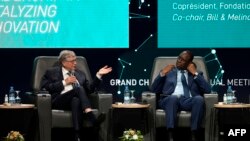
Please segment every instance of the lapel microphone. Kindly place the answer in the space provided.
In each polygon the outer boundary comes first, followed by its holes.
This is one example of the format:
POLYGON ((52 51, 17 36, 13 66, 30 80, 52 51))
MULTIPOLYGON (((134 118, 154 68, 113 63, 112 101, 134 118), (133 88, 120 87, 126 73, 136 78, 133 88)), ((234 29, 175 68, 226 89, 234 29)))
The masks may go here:
MULTIPOLYGON (((79 83, 77 79, 77 82, 73 83, 73 87, 79 87, 79 83)), ((70 72, 70 76, 75 76, 75 70, 71 70, 70 72)))
POLYGON ((75 74, 75 70, 71 70, 70 72, 69 70, 69 75, 72 76, 76 75, 75 74))

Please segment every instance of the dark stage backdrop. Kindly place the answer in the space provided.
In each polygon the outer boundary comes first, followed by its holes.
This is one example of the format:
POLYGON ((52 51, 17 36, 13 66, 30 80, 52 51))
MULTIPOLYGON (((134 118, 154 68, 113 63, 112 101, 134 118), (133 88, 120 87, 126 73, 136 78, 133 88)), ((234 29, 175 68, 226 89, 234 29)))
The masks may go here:
MULTIPOLYGON (((240 48, 236 46, 232 48, 215 48, 216 53, 212 55, 213 48, 208 47, 202 49, 196 48, 157 48, 157 2, 146 0, 142 3, 136 0, 137 1, 130 1, 129 10, 130 10, 129 31, 129 48, 120 48, 116 49, 106 48, 93 49, 79 48, 71 48, 70 46, 65 49, 70 49, 76 52, 76 54, 86 57, 93 77, 99 68, 105 65, 113 66, 113 72, 103 78, 104 84, 103 82, 102 90, 113 94, 114 98, 114 101, 122 101, 124 85, 113 84, 112 82, 117 79, 135 82, 130 87, 130 89, 134 89, 136 98, 139 100, 142 92, 148 90, 147 82, 150 76, 152 66, 154 58, 158 56, 177 56, 182 51, 186 49, 193 51, 196 56, 202 56, 205 58, 211 80, 210 84, 214 84, 213 91, 217 91, 220 97, 219 101, 222 100, 222 96, 226 91, 227 85, 227 81, 235 82, 232 87, 235 91, 239 102, 249 102, 250 87, 250 70, 248 60, 250 60, 250 48, 240 48)), ((34 57, 49 55, 57 56, 62 49, 44 49, 40 48, 34 49, 9 49, 0 49, 0 58, 1 64, 0 75, 0 102, 3 102, 4 94, 8 93, 10 86, 14 86, 15 90, 20 90, 22 94, 27 91, 31 91, 30 81, 34 57)))
MULTIPOLYGON (((125 85, 112 84, 112 80, 122 78, 119 80, 135 80, 137 84, 133 83, 130 89, 136 89, 135 95, 139 99, 142 91, 148 90, 147 83, 147 79, 149 79, 154 58, 158 56, 176 56, 184 49, 158 49, 153 47, 142 52, 138 51, 136 54, 133 49, 73 49, 77 54, 86 57, 93 77, 99 68, 105 65, 113 66, 113 72, 103 78, 103 83, 102 90, 113 94, 115 101, 122 101, 122 93, 125 85), (121 63, 117 58, 120 58, 132 64, 131 65, 124 63, 125 68, 123 70, 121 63), (143 79, 143 84, 138 82, 143 79), (118 94, 120 89, 121 94, 118 94)), ((10 49, 1 50, 0 56, 1 64, 1 73, 0 86, 1 102, 3 102, 4 94, 8 93, 10 86, 14 86, 15 90, 21 90, 21 94, 27 91, 31 91, 30 83, 33 61, 36 56, 45 55, 57 55, 62 50, 58 49, 10 49)), ((248 62, 250 59, 250 49, 216 49, 218 60, 219 60, 224 71, 223 78, 219 79, 220 82, 214 82, 212 81, 211 84, 217 84, 213 90, 218 92, 221 101, 221 97, 226 91, 226 85, 228 80, 237 82, 232 86, 236 91, 236 96, 240 102, 248 102, 248 98, 250 91, 249 83, 250 73, 249 75, 250 70, 248 62), (220 83, 226 84, 224 86, 219 86, 220 83), (245 80, 243 84, 241 80, 245 80)), ((215 60, 207 63, 208 69, 211 79, 213 79, 219 69, 218 62, 215 60)), ((189 49, 197 55, 204 56, 208 54, 211 50, 209 49, 189 49)))

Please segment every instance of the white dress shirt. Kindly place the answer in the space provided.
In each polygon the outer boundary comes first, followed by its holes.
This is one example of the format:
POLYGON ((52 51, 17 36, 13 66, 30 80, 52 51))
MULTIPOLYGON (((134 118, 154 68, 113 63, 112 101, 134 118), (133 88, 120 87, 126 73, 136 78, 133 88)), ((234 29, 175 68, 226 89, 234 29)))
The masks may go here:
MULTIPOLYGON (((177 95, 178 97, 183 96, 184 96, 184 91, 183 86, 181 80, 181 76, 182 74, 180 70, 178 70, 177 73, 177 83, 174 91, 172 95, 177 95)), ((188 73, 185 69, 184 72, 184 74, 186 79, 187 85, 188 83, 188 73)), ((189 93, 190 97, 191 95, 190 94, 190 90, 189 93)))
POLYGON ((60 93, 63 94, 73 89, 73 86, 71 85, 67 85, 65 81, 65 79, 69 77, 69 71, 67 70, 63 67, 62 68, 63 79, 62 82, 64 86, 64 90, 60 93))

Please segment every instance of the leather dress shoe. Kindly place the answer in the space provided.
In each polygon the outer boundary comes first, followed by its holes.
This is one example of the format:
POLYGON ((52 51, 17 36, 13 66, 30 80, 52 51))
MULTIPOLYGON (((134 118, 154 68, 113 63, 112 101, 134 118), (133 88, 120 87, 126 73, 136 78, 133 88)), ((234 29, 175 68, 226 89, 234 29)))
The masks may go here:
POLYGON ((77 132, 75 135, 75 140, 73 141, 81 141, 80 138, 80 136, 77 132))
POLYGON ((192 130, 191 137, 191 141, 198 141, 197 136, 198 136, 197 132, 193 131, 192 130))
POLYGON ((169 131, 168 134, 168 140, 170 141, 174 141, 174 132, 173 131, 169 131))
POLYGON ((79 137, 78 139, 76 136, 75 141, 81 141, 79 137))
POLYGON ((167 132, 168 141, 174 141, 174 133, 175 133, 173 128, 169 128, 167 132))

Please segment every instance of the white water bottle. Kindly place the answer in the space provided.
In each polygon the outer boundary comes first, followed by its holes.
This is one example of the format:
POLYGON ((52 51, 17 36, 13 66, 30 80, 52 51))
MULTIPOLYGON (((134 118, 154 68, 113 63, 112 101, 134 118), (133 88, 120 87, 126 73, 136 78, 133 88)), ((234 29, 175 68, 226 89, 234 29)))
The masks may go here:
POLYGON ((4 103, 8 103, 8 94, 5 95, 4 103))
POLYGON ((224 94, 223 99, 223 103, 226 104, 227 104, 227 96, 228 95, 224 94))
POLYGON ((233 94, 232 87, 230 86, 228 86, 227 93, 227 104, 232 104, 233 102, 233 94))
POLYGON ((130 102, 130 91, 127 85, 126 84, 124 91, 124 104, 129 104, 130 102))
POLYGON ((15 104, 15 91, 13 86, 11 86, 9 92, 9 103, 11 104, 15 104))

